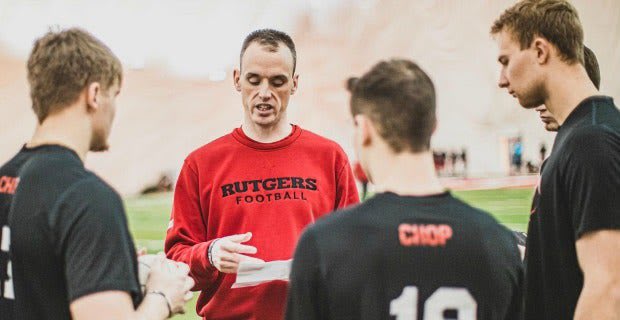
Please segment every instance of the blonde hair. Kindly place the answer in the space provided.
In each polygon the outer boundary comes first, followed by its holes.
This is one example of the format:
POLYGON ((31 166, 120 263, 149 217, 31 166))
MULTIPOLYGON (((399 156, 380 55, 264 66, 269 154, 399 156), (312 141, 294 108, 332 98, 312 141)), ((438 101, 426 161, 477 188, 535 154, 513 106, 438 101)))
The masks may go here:
POLYGON ((68 106, 76 101, 83 90, 93 82, 99 82, 103 90, 108 90, 113 84, 122 82, 122 66, 120 61, 106 45, 86 31, 78 28, 71 28, 57 32, 50 31, 35 41, 27 63, 28 77, 32 107, 40 123, 45 120, 47 116, 68 106))
POLYGON ((584 61, 583 48, 583 29, 577 11, 567 0, 523 0, 504 11, 494 23, 491 29, 491 34, 496 34, 507 30, 520 43, 521 49, 529 48, 536 35, 544 38, 557 47, 561 59, 571 64, 584 61))

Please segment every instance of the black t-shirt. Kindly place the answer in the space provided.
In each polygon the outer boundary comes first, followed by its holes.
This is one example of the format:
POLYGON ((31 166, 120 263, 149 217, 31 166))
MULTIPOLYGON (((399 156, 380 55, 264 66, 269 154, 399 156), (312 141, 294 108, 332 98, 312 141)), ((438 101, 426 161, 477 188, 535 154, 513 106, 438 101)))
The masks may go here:
POLYGON ((12 199, 19 182, 18 176, 18 172, 25 162, 36 152, 44 152, 49 149, 49 146, 44 146, 33 148, 27 148, 25 145, 18 153, 0 168, 0 315, 2 315, 2 319, 12 319, 13 310, 14 294, 12 278, 8 269, 9 259, 10 235, 8 224, 8 215, 12 199))
POLYGON ((118 290, 130 293, 136 306, 140 302, 141 294, 137 276, 136 252, 128 230, 124 209, 119 195, 92 172, 86 170, 78 156, 71 150, 55 145, 53 150, 34 154, 22 168, 19 174, 20 180, 9 215, 9 224, 11 236, 11 256, 15 297, 15 319, 70 319, 69 303, 83 296, 101 291, 118 290))
POLYGON ((359 205, 333 214, 319 221, 305 231, 300 240, 294 256, 286 317, 290 319, 432 319, 452 318, 490 320, 505 319, 519 319, 521 315, 521 283, 524 271, 514 235, 485 212, 471 207, 447 193, 424 197, 400 196, 393 193, 382 193, 359 205))
POLYGON ((526 254, 525 319, 572 319, 583 284, 583 274, 578 263, 575 243, 583 235, 589 232, 606 229, 620 229, 620 143, 620 113, 610 97, 596 96, 582 101, 559 129, 551 154, 542 168, 541 177, 532 205, 532 212, 529 223, 526 254))

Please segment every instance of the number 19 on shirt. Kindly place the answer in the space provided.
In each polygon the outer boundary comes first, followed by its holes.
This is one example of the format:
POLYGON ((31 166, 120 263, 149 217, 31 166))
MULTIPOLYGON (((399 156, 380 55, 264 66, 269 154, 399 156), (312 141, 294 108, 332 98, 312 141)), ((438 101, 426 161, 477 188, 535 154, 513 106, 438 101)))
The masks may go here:
MULTIPOLYGON (((14 299, 14 293, 12 279, 12 270, 11 261, 9 260, 7 265, 7 269, 8 279, 2 284, 3 288, 2 293, 3 291, 3 298, 10 299, 14 299)), ((10 230, 8 226, 3 226, 2 229, 0 245, 0 251, 8 253, 10 244, 10 230)))
MULTIPOLYGON (((458 320, 476 320, 477 303, 466 288, 441 287, 434 292, 426 301, 424 305, 424 320, 443 320, 445 310, 456 310, 458 315, 458 320)), ((416 320, 418 313, 418 288, 415 286, 406 286, 399 297, 391 301, 390 306, 390 315, 396 316, 396 320, 416 320)))

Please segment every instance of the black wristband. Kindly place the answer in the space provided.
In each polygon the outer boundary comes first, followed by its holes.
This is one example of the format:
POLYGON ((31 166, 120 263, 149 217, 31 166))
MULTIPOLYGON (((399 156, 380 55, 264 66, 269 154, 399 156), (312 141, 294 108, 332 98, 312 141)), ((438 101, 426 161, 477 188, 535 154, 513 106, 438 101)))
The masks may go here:
POLYGON ((164 292, 153 290, 151 290, 147 292, 147 296, 149 294, 154 294, 162 296, 164 299, 168 308, 169 312, 168 318, 170 318, 174 315, 173 314, 171 303, 167 296, 163 293, 164 292))

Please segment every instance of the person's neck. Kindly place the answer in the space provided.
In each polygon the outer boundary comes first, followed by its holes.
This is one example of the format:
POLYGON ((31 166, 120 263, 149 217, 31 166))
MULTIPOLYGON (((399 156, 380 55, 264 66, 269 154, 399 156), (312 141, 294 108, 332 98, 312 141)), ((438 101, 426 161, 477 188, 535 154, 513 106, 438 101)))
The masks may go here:
POLYGON ((403 152, 398 154, 382 155, 376 157, 371 170, 373 183, 375 184, 377 192, 392 192, 401 195, 421 196, 438 194, 446 191, 441 184, 436 174, 432 155, 430 151, 425 151, 420 153, 403 152))
POLYGON ((287 137, 292 131, 292 125, 287 122, 286 119, 282 119, 276 124, 272 126, 261 126, 254 123, 250 119, 245 119, 241 128, 246 136, 255 141, 262 143, 271 143, 279 141, 287 137))
POLYGON ((545 101, 545 105, 555 118, 560 126, 563 124, 573 110, 584 100, 589 97, 600 94, 589 78, 585 70, 581 65, 576 64, 569 66, 565 64, 560 72, 554 72, 549 75, 548 85, 546 89, 547 98, 545 101))
POLYGON ((79 114, 78 110, 73 110, 77 108, 68 107, 67 109, 55 114, 49 116, 40 124, 36 128, 32 138, 26 145, 28 148, 32 148, 43 145, 59 145, 72 150, 77 153, 83 163, 85 161, 86 155, 90 148, 91 133, 92 131, 90 121, 84 121, 84 114, 79 114))

